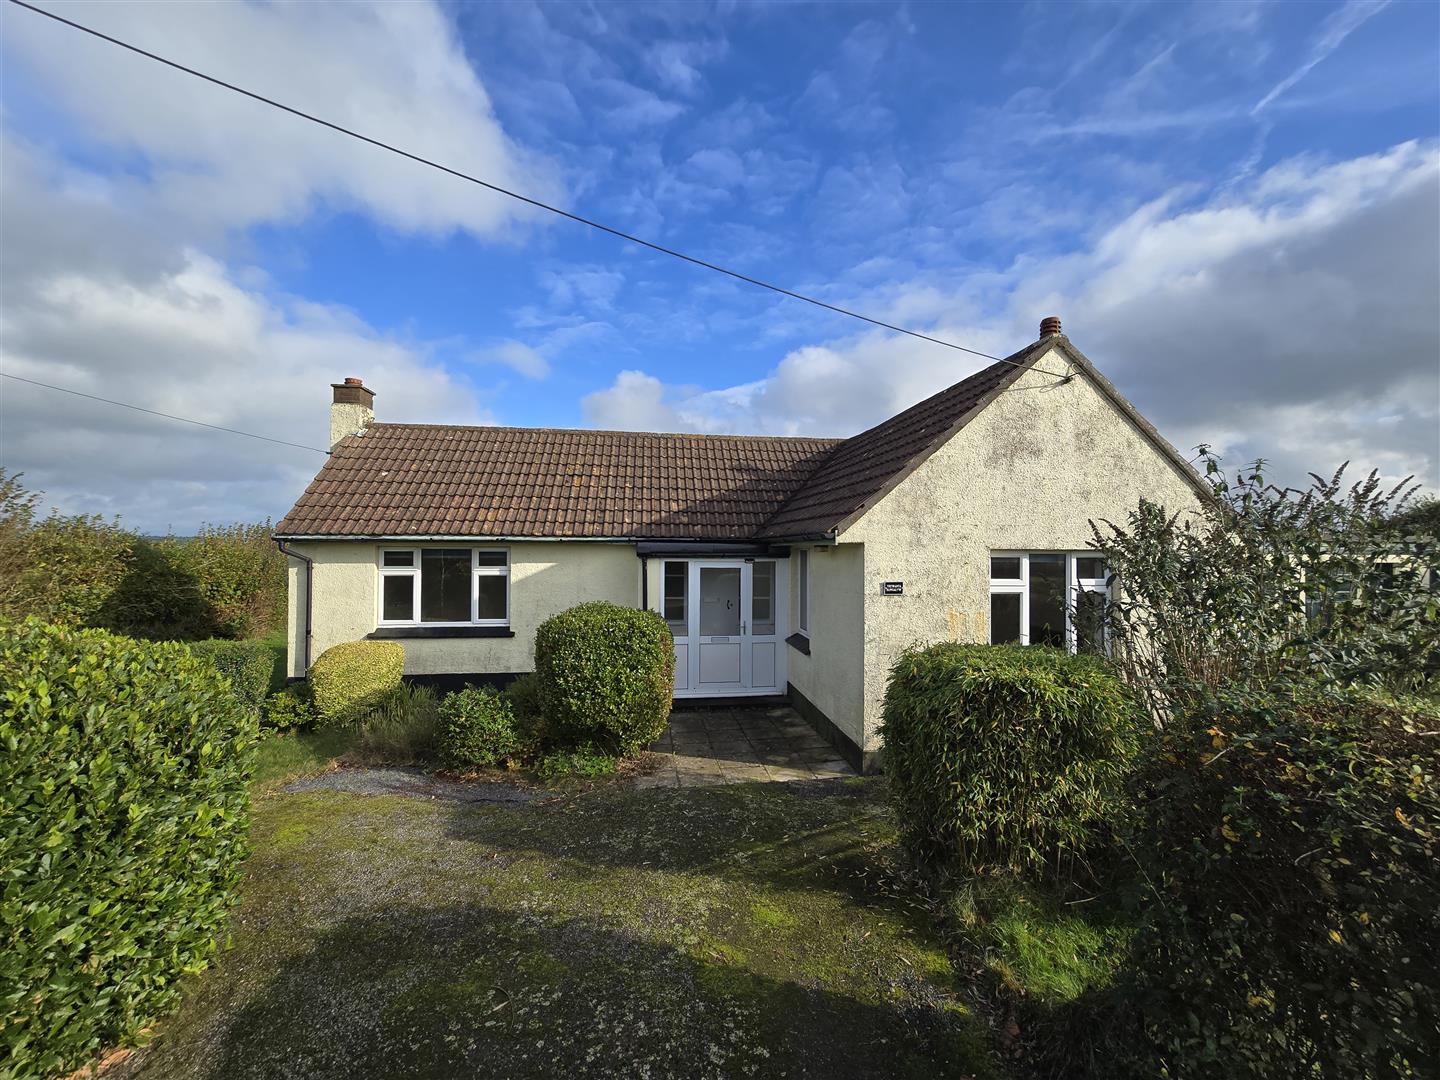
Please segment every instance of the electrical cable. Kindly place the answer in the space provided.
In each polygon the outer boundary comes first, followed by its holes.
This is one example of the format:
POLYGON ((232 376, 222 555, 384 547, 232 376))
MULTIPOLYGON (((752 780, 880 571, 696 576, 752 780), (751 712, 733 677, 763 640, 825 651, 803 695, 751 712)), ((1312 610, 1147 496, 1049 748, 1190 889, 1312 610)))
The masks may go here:
MULTIPOLYGON (((212 84, 350 137, 529 205, 653 251, 814 306, 900 334, 993 361, 1024 367, 1023 363, 996 356, 872 317, 751 276, 642 238, 461 171, 205 73, 22 0, 9 0, 12 4, 212 84)), ((1036 368, 1039 372, 1067 380, 1073 376, 1036 368)))
POLYGON ((1 377, 60 392, 165 418, 215 430, 244 436, 260 440, 329 455, 329 451, 314 447, 241 430, 208 423, 181 416, 162 412, 30 379, 4 372, 0 372, 1 377))

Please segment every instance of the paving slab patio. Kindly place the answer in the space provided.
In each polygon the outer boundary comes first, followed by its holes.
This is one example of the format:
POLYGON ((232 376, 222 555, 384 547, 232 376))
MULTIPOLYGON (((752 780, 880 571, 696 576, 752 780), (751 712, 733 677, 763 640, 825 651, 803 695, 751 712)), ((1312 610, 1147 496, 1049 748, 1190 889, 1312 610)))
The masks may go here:
POLYGON ((731 707, 676 710, 665 732, 648 749, 658 757, 658 764, 636 779, 636 787, 696 787, 733 783, 827 779, 854 775, 852 768, 792 709, 788 707, 731 707))

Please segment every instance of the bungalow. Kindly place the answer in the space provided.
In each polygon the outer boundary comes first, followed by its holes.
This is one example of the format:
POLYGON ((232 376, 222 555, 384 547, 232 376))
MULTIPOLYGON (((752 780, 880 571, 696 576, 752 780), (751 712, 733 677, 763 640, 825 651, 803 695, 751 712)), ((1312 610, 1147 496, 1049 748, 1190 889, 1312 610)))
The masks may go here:
POLYGON ((1189 465, 1064 336, 1054 317, 1044 320, 1039 340, 872 428, 845 440, 383 423, 373 421, 373 392, 354 377, 333 385, 330 458, 275 531, 289 561, 289 673, 302 677, 314 656, 336 643, 363 638, 400 640, 410 677, 501 680, 532 668, 535 629, 546 617, 583 601, 601 599, 659 611, 675 635, 676 698, 786 698, 858 767, 874 769, 887 671, 897 654, 911 642, 941 640, 1087 645, 1086 603, 1107 588, 1104 562, 1091 549, 1090 519, 1120 519, 1144 496, 1172 507, 1194 504, 1205 488, 1189 465))

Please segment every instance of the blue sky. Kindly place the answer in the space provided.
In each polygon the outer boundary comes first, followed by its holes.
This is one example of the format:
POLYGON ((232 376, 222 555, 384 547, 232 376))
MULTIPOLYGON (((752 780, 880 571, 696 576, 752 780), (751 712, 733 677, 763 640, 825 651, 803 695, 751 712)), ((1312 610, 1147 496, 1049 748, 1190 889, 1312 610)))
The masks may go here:
MULTIPOLYGON (((51 5, 55 10, 221 76, 653 240, 823 298, 1001 355, 1033 339, 1041 315, 1060 313, 1073 340, 1181 447, 1213 442, 1235 463, 1263 454, 1287 481, 1344 461, 1436 485, 1440 411, 1440 220, 1440 5, 1398 2, 1331 4, 628 5, 51 5)), ((547 217, 204 86, 7 6, 4 15, 4 366, 14 374, 322 446, 329 381, 360 374, 376 391, 380 419, 847 435, 973 371, 978 360, 883 333, 547 217)), ((65 509, 115 513, 148 530, 283 513, 319 457, 181 429, 6 381, 0 407, 3 458, 65 509)))

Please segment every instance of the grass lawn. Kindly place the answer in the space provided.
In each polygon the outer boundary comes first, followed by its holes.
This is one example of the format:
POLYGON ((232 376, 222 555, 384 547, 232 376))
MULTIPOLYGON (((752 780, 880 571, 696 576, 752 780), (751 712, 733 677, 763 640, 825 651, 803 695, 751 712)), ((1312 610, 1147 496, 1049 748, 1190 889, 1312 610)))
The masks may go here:
MULTIPOLYGON (((579 1077, 996 1077, 984 1027, 965 1007, 930 911, 908 901, 893 881, 897 855, 880 781, 859 779, 830 785, 784 784, 634 791, 621 784, 520 805, 492 805, 321 792, 262 795, 257 801, 252 858, 229 952, 189 985, 183 1004, 123 1073, 145 1078, 579 1077)), ((292 766, 320 750, 294 739, 292 766)))
POLYGON ((289 779, 325 771, 333 765, 336 759, 349 750, 356 737, 352 731, 331 729, 271 735, 261 742, 258 749, 255 774, 252 786, 257 793, 279 786, 289 779))

